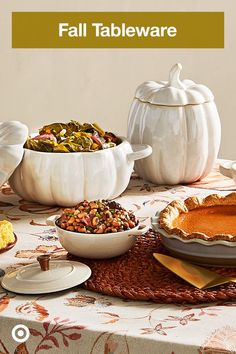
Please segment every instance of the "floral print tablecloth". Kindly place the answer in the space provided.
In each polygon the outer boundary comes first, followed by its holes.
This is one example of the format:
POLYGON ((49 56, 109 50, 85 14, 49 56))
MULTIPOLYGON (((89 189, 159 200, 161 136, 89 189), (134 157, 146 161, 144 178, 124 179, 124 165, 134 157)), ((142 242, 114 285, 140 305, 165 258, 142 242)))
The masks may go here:
MULTIPOLYGON (((27 295, 17 295, 0 288, 0 354, 23 353, 42 353, 121 354, 189 354, 196 353, 203 354, 236 353, 236 303, 229 302, 195 305, 177 305, 160 304, 149 302, 129 301, 103 295, 84 290, 79 286, 72 289, 48 295, 31 296, 27 295), (31 333, 26 342, 19 343, 12 338, 11 332, 14 326, 21 324, 26 325, 31 333)), ((7 184, 0 189, 0 220, 6 219, 11 221, 18 238, 16 245, 9 251, 0 255, 0 276, 23 265, 33 262, 38 255, 49 251, 58 250, 55 257, 66 258, 66 253, 61 247, 57 239, 54 228, 47 226, 45 222, 47 216, 60 212, 60 208, 44 206, 22 200, 14 194, 7 184)), ((236 189, 231 180, 220 175, 216 168, 209 177, 203 181, 189 186, 155 186, 140 179, 134 174, 127 189, 117 200, 125 207, 134 210, 141 221, 145 223, 150 223, 150 217, 172 200, 178 198, 184 199, 191 195, 205 195, 216 191, 223 194, 236 189)))

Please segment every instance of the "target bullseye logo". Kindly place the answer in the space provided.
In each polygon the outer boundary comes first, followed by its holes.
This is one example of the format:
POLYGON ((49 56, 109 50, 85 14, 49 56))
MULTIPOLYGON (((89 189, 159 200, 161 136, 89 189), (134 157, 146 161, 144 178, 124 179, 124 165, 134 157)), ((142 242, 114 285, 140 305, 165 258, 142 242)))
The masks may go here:
POLYGON ((11 333, 14 340, 19 343, 22 343, 27 341, 30 335, 30 331, 29 331, 28 327, 22 324, 17 324, 19 325, 14 326, 11 333))

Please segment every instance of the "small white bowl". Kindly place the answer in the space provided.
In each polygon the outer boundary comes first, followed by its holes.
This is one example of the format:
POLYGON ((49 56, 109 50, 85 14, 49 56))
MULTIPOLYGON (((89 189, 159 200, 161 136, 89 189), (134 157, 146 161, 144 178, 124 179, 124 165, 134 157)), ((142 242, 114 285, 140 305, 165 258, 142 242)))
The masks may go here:
POLYGON ((55 226, 59 240, 62 246, 71 254, 79 257, 95 259, 101 259, 110 258, 121 255, 128 251, 133 245, 136 239, 136 236, 143 234, 147 232, 150 226, 144 226, 141 230, 139 224, 133 229, 115 233, 97 234, 90 234, 74 232, 65 230, 59 227, 56 222, 60 215, 55 215, 49 217, 46 222, 51 226, 55 226))
POLYGON ((236 185, 236 161, 229 161, 231 160, 223 162, 219 165, 219 170, 221 174, 225 176, 233 179, 236 185))

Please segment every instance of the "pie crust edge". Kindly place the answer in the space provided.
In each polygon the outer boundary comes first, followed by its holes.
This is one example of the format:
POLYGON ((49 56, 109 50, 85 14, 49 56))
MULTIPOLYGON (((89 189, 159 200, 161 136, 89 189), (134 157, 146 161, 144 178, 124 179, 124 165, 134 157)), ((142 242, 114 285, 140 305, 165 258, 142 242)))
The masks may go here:
POLYGON ((221 240, 225 241, 236 242, 236 235, 224 234, 217 234, 212 237, 207 235, 203 233, 197 232, 189 234, 180 228, 172 226, 173 221, 182 213, 186 213, 197 208, 202 207, 221 206, 236 205, 236 191, 225 196, 223 196, 216 194, 212 194, 204 198, 197 196, 193 196, 188 198, 184 201, 180 200, 174 200, 169 204, 160 212, 159 219, 159 224, 160 228, 165 230, 169 235, 178 235, 182 240, 201 239, 207 241, 213 242, 217 240, 221 240))

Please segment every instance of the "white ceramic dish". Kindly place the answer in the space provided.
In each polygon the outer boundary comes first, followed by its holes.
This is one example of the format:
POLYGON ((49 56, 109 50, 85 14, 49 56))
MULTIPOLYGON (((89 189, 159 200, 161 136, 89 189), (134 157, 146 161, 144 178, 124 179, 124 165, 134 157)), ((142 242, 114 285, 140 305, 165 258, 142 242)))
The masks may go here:
POLYGON ((61 216, 55 215, 47 218, 47 224, 51 226, 55 226, 59 240, 62 246, 70 253, 76 256, 81 257, 95 259, 111 258, 117 256, 121 255, 128 251, 133 245, 136 239, 137 235, 143 234, 149 230, 149 225, 139 230, 140 226, 139 224, 134 228, 130 230, 115 233, 99 234, 90 234, 74 232, 65 230, 57 226, 56 220, 61 216))
POLYGON ((0 188, 4 182, 5 183, 18 165, 21 161, 24 152, 23 145, 26 140, 28 133, 28 128, 23 124, 17 121, 6 122, 0 123, 0 188))
POLYGON ((54 261, 50 261, 50 269, 47 271, 41 271, 39 263, 33 263, 18 269, 5 275, 1 285, 7 290, 21 294, 42 294, 60 291, 73 287, 82 283, 90 277, 91 273, 91 269, 86 265, 82 263, 64 260, 58 260, 54 261))
POLYGON ((159 226, 159 213, 157 213, 155 217, 151 218, 151 222, 153 230, 159 233, 163 244, 170 252, 176 256, 189 260, 195 263, 206 265, 223 266, 236 266, 236 242, 232 242, 221 240, 212 241, 210 242, 200 239, 183 240, 177 235, 171 235, 169 234, 159 226))
POLYGON ((213 95, 209 88, 201 84, 197 84, 191 80, 180 80, 180 74, 182 67, 179 63, 172 67, 169 76, 169 81, 147 81, 143 83, 137 88, 129 114, 127 135, 130 142, 135 144, 140 143, 149 144, 153 149, 152 155, 146 159, 135 162, 135 169, 139 176, 156 184, 169 184, 173 185, 181 183, 190 183, 203 178, 212 170, 220 147, 221 131, 220 121, 213 95))
POLYGON ((93 152, 63 153, 53 153, 41 152, 25 149, 22 161, 9 180, 11 186, 16 193, 26 200, 34 201, 47 205, 73 206, 84 200, 112 199, 120 195, 127 188, 134 165, 134 161, 149 156, 152 151, 151 147, 147 145, 140 145, 132 146, 127 140, 123 138, 121 143, 115 147, 93 152))
POLYGON ((222 162, 219 166, 219 169, 220 173, 227 177, 232 178, 234 178, 233 179, 236 185, 236 161, 232 161, 228 160, 230 161, 226 161, 222 162))

